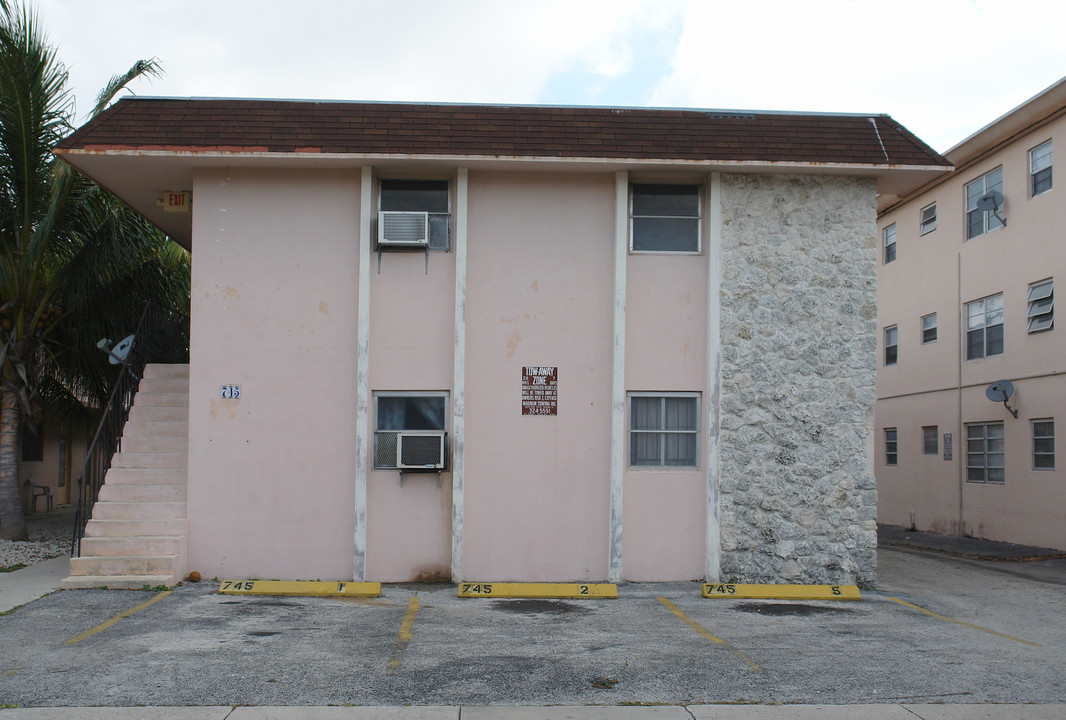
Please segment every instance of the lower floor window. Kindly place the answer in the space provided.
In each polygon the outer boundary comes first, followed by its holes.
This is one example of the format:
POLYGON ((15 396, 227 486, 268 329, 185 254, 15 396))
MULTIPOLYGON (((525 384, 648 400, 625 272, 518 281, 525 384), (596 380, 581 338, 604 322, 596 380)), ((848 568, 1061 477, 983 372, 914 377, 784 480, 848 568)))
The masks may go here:
POLYGON ((1001 421, 994 423, 978 423, 966 425, 967 443, 967 481, 977 483, 1005 483, 1004 446, 1004 425, 1001 421))
POLYGON ((927 455, 937 455, 939 450, 938 443, 938 426, 923 426, 923 453, 927 455))
POLYGON ((1033 450, 1033 468, 1041 470, 1055 468, 1054 429, 1054 421, 1050 419, 1032 420, 1033 450))
POLYGON ((381 469, 440 469, 444 467, 447 415, 447 394, 443 392, 428 393, 412 392, 383 393, 375 393, 375 428, 374 467, 381 469))
POLYGON ((630 465, 646 467, 697 467, 698 427, 698 394, 632 394, 630 398, 629 417, 630 437, 630 465))
POLYGON ((886 428, 884 432, 885 434, 885 463, 889 466, 894 466, 898 465, 898 439, 897 428, 886 428))

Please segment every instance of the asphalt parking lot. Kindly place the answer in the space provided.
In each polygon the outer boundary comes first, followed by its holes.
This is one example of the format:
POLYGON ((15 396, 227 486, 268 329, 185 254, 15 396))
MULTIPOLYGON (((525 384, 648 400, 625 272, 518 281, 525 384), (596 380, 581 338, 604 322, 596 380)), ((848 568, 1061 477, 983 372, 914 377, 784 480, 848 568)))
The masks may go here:
POLYGON ((743 703, 867 704, 890 703, 1066 703, 1066 661, 1066 561, 986 562, 885 546, 879 553, 879 583, 857 602, 827 602, 702 599, 699 583, 621 584, 617 601, 457 599, 455 585, 387 585, 378 600, 224 596, 215 582, 187 583, 171 592, 85 590, 56 592, 0 617, 0 705, 38 706, 235 705, 585 705, 743 703))

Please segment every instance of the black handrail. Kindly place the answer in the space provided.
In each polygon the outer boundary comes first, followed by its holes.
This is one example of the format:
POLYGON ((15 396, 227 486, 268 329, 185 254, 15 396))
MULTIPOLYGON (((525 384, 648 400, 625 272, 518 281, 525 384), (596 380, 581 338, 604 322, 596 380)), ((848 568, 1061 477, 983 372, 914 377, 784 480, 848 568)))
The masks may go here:
POLYGON ((150 301, 145 307, 138 324, 130 351, 122 362, 120 373, 104 410, 98 427, 88 450, 82 472, 77 481, 79 496, 75 516, 71 550, 71 557, 80 557, 82 537, 113 457, 120 449, 122 433, 145 367, 150 362, 188 362, 187 318, 161 309, 150 301))

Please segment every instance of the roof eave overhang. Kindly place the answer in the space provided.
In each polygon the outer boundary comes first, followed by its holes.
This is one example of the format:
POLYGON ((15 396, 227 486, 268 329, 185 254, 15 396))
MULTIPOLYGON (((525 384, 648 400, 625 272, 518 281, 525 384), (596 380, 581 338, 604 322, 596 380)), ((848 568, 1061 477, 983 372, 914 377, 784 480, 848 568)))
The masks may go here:
POLYGON ((581 172, 694 173, 722 172, 772 174, 839 175, 876 178, 880 197, 898 197, 952 169, 941 165, 781 161, 488 155, 467 154, 325 153, 314 149, 298 152, 273 152, 266 149, 226 148, 96 146, 55 150, 55 154, 117 196, 185 247, 191 249, 192 229, 191 213, 165 213, 159 203, 165 192, 191 190, 194 172, 199 169, 230 168, 345 170, 371 165, 380 171, 430 172, 458 167, 479 170, 581 172))

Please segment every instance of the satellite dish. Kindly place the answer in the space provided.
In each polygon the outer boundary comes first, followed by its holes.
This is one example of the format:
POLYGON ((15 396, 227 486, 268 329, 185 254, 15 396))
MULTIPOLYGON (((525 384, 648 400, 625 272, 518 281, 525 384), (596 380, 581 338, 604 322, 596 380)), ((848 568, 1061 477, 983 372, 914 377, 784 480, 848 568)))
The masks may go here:
POLYGON ((1006 226, 1006 220, 1000 215, 999 210, 1002 206, 1003 198, 1002 194, 998 191, 991 191, 978 199, 976 205, 977 209, 983 212, 992 212, 1003 225, 1006 226))
POLYGON ((1016 419, 1018 416, 1017 410, 1010 408, 1008 402, 1014 393, 1014 387, 1011 381, 1007 380, 999 380, 987 387, 985 393, 987 398, 994 402, 1002 402, 1007 409, 1016 419))
POLYGON ((983 211, 997 211, 1002 202, 1002 194, 997 191, 993 191, 980 197, 977 202, 977 208, 983 211))
POLYGON ((110 346, 111 340, 106 338, 100 340, 97 344, 98 348, 108 353, 110 364, 115 365, 122 364, 128 356, 136 336, 131 334, 117 343, 113 348, 110 346))

